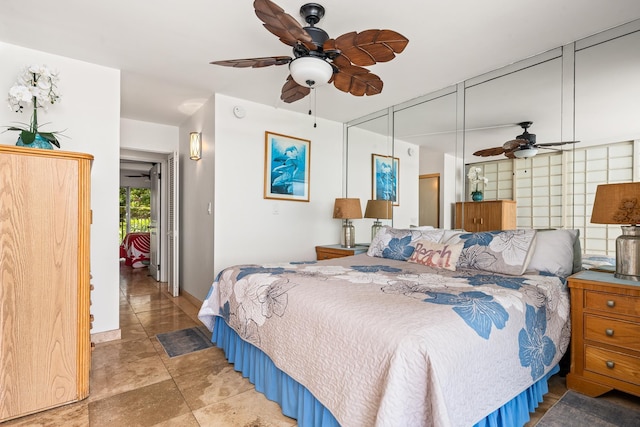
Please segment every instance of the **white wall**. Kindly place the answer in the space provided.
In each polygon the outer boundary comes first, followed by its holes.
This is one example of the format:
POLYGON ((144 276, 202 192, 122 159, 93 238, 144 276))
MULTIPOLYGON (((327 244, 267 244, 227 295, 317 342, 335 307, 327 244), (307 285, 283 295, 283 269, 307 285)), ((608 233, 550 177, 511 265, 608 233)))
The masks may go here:
POLYGON ((120 147, 123 149, 137 150, 146 152, 161 153, 170 153, 177 150, 179 127, 122 118, 120 121, 121 125, 120 137, 121 135, 120 147))
MULTIPOLYGON (((91 205, 93 213, 93 223, 91 229, 91 272, 95 288, 91 295, 92 303, 91 311, 95 318, 92 333, 119 329, 118 228, 118 180, 113 178, 119 174, 120 74, 117 70, 0 42, 0 91, 5 94, 0 98, 5 99, 9 89, 15 82, 19 74, 26 65, 43 64, 60 71, 59 87, 62 97, 61 102, 50 107, 48 112, 37 115, 40 123, 52 123, 41 130, 63 130, 67 138, 61 138, 62 150, 88 153, 93 155, 91 193, 91 205)), ((30 112, 19 114, 5 107, 0 109, 0 126, 8 126, 15 122, 30 122, 30 112)), ((0 143, 14 145, 18 136, 16 132, 0 133, 0 143)))
POLYGON ((217 94, 215 99, 211 99, 189 120, 180 127, 181 189, 181 288, 200 299, 204 299, 215 276, 222 269, 233 264, 315 260, 315 245, 339 243, 340 221, 332 218, 334 199, 342 196, 342 163, 343 127, 341 123, 318 119, 315 129, 312 117, 217 94), (310 140, 310 202, 263 199, 265 151, 265 130, 310 140), (202 131, 203 158, 196 162, 188 159, 188 135, 189 131, 202 131), (247 115, 240 120, 233 115, 233 106, 242 106, 247 115), (213 215, 209 216, 206 211, 209 201, 213 201, 213 215))

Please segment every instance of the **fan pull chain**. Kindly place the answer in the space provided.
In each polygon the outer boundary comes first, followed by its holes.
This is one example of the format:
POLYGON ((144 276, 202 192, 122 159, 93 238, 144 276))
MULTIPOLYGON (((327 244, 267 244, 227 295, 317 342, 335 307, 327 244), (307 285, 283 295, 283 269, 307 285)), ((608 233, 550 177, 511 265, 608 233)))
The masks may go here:
POLYGON ((314 119, 314 123, 313 127, 316 128, 317 126, 317 99, 315 89, 314 87, 311 87, 311 94, 309 98, 309 109, 308 114, 312 116, 312 107, 311 109, 312 97, 313 99, 314 106, 313 109, 314 119))

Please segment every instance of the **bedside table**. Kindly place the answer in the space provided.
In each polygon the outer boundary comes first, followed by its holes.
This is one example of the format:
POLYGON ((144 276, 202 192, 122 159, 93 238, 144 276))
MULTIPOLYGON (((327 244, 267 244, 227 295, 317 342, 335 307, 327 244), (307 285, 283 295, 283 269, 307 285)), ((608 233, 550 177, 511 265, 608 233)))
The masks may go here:
POLYGON ((640 282, 617 279, 610 273, 585 270, 570 276, 568 281, 571 297, 571 369, 566 379, 568 388, 593 397, 598 396, 615 388, 640 397, 640 282))
POLYGON ((369 245, 356 244, 356 246, 352 248, 348 248, 342 247, 339 243, 334 245, 323 245, 315 247, 317 256, 317 260, 321 260, 344 257, 368 252, 369 245))

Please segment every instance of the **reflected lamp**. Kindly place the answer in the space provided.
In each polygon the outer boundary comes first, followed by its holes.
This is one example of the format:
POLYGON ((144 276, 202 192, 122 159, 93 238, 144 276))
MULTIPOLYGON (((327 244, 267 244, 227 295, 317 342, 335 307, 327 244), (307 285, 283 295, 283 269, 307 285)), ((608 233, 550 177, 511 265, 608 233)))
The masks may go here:
POLYGON ((341 235, 341 247, 352 248, 356 246, 355 241, 355 229, 350 219, 362 219, 362 212, 359 198, 336 198, 335 201, 333 214, 333 218, 342 219, 343 223, 341 235))
POLYGON ((591 223, 602 224, 621 224, 622 234, 616 240, 616 268, 614 276, 620 279, 640 281, 640 226, 640 181, 630 183, 604 184, 597 187, 591 218, 591 223))
POLYGON ((382 226, 381 219, 392 219, 392 202, 389 200, 368 200, 365 210, 364 218, 374 218, 375 220, 371 228, 371 239, 372 241, 382 226))
POLYGON ((190 159, 198 161, 201 157, 202 144, 201 143, 201 133, 197 132, 190 132, 190 159))

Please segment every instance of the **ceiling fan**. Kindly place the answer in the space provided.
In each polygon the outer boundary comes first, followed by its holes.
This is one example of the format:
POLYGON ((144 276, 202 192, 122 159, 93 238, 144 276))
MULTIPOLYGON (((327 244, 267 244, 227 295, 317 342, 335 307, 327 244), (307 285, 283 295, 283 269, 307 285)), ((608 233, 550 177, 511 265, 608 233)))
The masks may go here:
POLYGON ((350 32, 333 39, 322 29, 315 26, 324 15, 324 7, 316 3, 304 4, 300 9, 300 14, 308 25, 303 28, 295 19, 274 3, 268 0, 254 0, 255 12, 265 28, 276 36, 285 44, 293 47, 293 58, 289 56, 280 56, 214 61, 210 64, 233 67, 247 67, 258 68, 267 66, 289 64, 290 73, 281 91, 281 100, 287 103, 292 103, 307 96, 312 88, 332 81, 337 89, 356 96, 374 95, 382 92, 383 82, 379 77, 363 67, 392 60, 398 54, 402 52, 408 43, 408 39, 395 31, 371 29, 360 32, 350 32))
POLYGON ((549 149, 554 149, 550 147, 560 146, 568 144, 574 144, 580 141, 569 141, 546 143, 536 143, 536 135, 528 132, 528 129, 534 122, 526 121, 517 124, 524 129, 523 133, 512 140, 505 142, 502 146, 485 149, 474 152, 473 155, 484 157, 493 156, 503 154, 508 158, 525 158, 534 157, 538 152, 538 148, 549 149))

